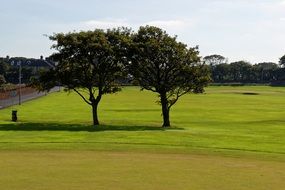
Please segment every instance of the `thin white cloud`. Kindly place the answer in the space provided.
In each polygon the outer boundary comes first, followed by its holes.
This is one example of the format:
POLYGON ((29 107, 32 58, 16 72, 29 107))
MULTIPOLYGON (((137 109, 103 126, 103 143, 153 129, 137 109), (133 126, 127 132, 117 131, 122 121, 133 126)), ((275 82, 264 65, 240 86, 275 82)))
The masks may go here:
POLYGON ((66 24, 62 25, 64 31, 70 30, 69 31, 75 30, 76 31, 86 30, 103 29, 107 29, 111 28, 122 27, 122 26, 132 28, 136 30, 141 26, 145 26, 147 25, 152 26, 156 26, 168 31, 168 32, 173 33, 189 29, 189 27, 193 27, 195 23, 193 20, 174 19, 172 20, 155 20, 144 22, 133 22, 129 20, 125 19, 104 19, 100 20, 90 20, 79 22, 80 23, 66 24))
POLYGON ((166 30, 172 30, 183 29, 193 25, 193 24, 194 23, 189 20, 155 20, 157 21, 152 21, 141 24, 144 25, 148 25, 160 27, 166 30))
POLYGON ((129 27, 131 26, 129 22, 127 20, 121 19, 111 19, 107 20, 91 20, 82 22, 80 25, 82 25, 82 27, 89 29, 97 28, 104 29, 119 27, 124 26, 129 27))
POLYGON ((132 25, 125 19, 105 19, 101 20, 89 20, 80 22, 72 23, 62 23, 54 24, 50 27, 55 29, 56 30, 52 32, 65 32, 78 31, 82 31, 98 29, 107 29, 121 27, 132 27, 132 25))
POLYGON ((268 13, 275 14, 284 14, 285 2, 284 0, 282 1, 280 1, 264 2, 260 4, 260 8, 264 10, 263 11, 268 13))

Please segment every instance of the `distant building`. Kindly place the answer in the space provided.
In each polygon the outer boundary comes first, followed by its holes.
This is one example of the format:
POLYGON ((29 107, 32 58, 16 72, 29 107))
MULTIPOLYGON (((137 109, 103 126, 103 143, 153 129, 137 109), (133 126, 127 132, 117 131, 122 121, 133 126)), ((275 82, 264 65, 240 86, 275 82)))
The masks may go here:
POLYGON ((19 77, 20 67, 19 67, 21 64, 21 75, 22 83, 25 84, 29 83, 32 77, 35 78, 39 77, 41 71, 46 71, 56 67, 56 63, 52 61, 48 58, 44 58, 42 55, 39 59, 32 58, 18 57, 11 57, 7 56, 5 57, 0 57, 0 62, 3 62, 9 66, 3 75, 4 75, 5 78, 7 83, 15 84, 19 83, 19 77))
POLYGON ((21 64, 22 67, 32 68, 34 73, 38 72, 39 70, 43 70, 50 69, 55 67, 56 63, 47 58, 44 59, 42 55, 40 58, 40 59, 29 58, 19 57, 13 57, 11 58, 7 56, 6 58, 1 58, 6 60, 4 61, 9 64, 9 65, 13 67, 17 67, 21 64))

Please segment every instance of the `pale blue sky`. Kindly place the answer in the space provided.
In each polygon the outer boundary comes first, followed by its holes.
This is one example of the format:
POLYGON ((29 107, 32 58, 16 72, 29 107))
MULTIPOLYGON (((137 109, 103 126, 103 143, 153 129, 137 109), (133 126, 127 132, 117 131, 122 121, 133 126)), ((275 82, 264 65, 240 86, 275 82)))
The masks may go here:
POLYGON ((285 0, 0 0, 0 56, 14 56, 37 57, 41 55, 48 56, 53 52, 50 49, 51 43, 44 34, 52 35, 53 33, 62 32, 86 30, 91 30, 95 28, 110 28, 120 26, 127 26, 136 29, 141 25, 155 25, 163 28, 171 34, 177 34, 180 40, 191 46, 199 45, 202 56, 216 53, 228 57, 230 61, 247 60, 253 63, 268 61, 272 61, 277 62, 280 57, 285 54, 285 0))

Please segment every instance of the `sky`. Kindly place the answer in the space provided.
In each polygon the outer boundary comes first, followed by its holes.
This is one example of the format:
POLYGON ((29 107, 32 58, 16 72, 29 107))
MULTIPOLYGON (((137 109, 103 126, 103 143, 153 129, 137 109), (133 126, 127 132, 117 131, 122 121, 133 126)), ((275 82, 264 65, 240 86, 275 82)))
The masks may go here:
POLYGON ((65 32, 92 30, 99 28, 103 29, 124 26, 131 27, 135 30, 144 25, 151 25, 160 27, 167 31, 169 34, 178 36, 178 40, 187 44, 191 47, 198 45, 202 56, 214 54, 219 54, 228 58, 230 62, 242 60, 248 61, 252 63, 267 62, 278 62, 279 58, 285 54, 285 0, 0 0, 0 57, 4 57, 8 55, 11 57, 20 56, 32 58, 39 58, 41 54, 45 57, 49 56, 55 50, 50 49, 52 42, 45 36, 56 33, 65 32))

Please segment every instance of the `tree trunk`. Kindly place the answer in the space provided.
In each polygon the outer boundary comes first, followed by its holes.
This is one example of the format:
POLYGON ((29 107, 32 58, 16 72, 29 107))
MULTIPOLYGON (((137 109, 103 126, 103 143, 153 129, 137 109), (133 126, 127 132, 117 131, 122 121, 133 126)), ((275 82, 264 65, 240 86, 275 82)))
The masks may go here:
POLYGON ((93 120, 93 124, 94 126, 98 126, 99 124, 98 116, 97 111, 98 106, 99 102, 96 102, 92 103, 92 110, 93 120))
POLYGON ((163 113, 163 123, 162 127, 166 127, 164 128, 170 127, 169 111, 168 105, 168 101, 166 95, 166 93, 160 95, 161 97, 162 115, 163 113))

